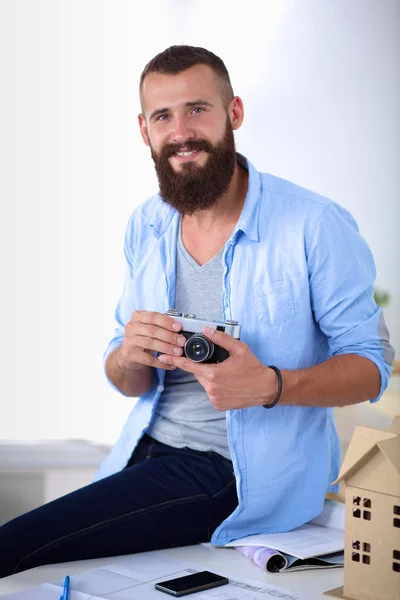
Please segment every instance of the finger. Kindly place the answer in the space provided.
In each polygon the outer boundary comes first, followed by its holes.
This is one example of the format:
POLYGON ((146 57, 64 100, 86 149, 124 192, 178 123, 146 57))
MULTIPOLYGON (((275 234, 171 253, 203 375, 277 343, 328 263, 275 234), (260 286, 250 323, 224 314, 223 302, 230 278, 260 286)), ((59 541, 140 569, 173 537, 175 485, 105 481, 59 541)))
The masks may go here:
MULTIPOLYGON (((167 343, 172 347, 174 346, 183 347, 186 342, 186 338, 182 335, 176 332, 169 331, 154 324, 144 324, 140 322, 135 323, 130 325, 131 336, 138 336, 156 339, 167 343)), ((172 352, 165 349, 165 352, 170 353, 172 352)))
POLYGON ((159 359, 153 355, 141 350, 137 347, 136 350, 130 354, 130 360, 125 362, 131 362, 134 364, 138 364, 151 367, 164 369, 165 370, 174 370, 177 368, 173 365, 171 365, 160 363, 159 359))
POLYGON ((183 352, 183 348, 179 346, 175 345, 168 344, 159 340, 148 337, 140 336, 134 336, 131 340, 132 344, 137 347, 142 348, 154 352, 171 355, 182 356, 183 352))
POLYGON ((209 327, 205 327, 204 330, 205 335, 214 343, 221 347, 225 349, 231 354, 237 353, 242 349, 243 343, 226 333, 209 327))
POLYGON ((179 331, 183 328, 180 322, 167 315, 157 312, 148 311, 142 310, 137 310, 132 313, 131 320, 134 321, 139 321, 143 323, 152 324, 170 331, 179 331))
POLYGON ((206 390, 206 386, 208 382, 207 381, 206 379, 201 377, 201 376, 196 375, 196 378, 199 384, 206 390))
POLYGON ((184 357, 179 357, 168 355, 163 354, 158 357, 158 359, 161 363, 172 365, 195 375, 202 376, 204 377, 212 365, 206 365, 197 363, 190 360, 184 357))
POLYGON ((151 338, 137 336, 131 340, 135 347, 143 348, 146 351, 169 355, 182 356, 183 352, 182 347, 167 344, 151 338))

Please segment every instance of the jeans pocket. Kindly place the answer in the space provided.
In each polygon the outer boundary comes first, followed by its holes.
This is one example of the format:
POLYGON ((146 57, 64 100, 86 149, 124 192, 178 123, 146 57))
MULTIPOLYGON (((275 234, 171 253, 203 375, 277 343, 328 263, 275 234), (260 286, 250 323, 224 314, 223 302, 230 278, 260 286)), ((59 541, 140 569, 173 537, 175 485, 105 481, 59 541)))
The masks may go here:
POLYGON ((230 474, 234 475, 234 470, 233 463, 230 461, 224 458, 223 458, 221 462, 223 463, 223 464, 228 470, 230 474))

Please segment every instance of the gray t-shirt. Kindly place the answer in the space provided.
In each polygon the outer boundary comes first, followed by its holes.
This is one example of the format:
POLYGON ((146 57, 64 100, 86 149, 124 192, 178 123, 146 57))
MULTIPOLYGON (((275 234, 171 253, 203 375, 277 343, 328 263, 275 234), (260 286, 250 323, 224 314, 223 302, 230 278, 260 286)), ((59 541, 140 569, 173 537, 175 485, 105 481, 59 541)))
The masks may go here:
MULTIPOLYGON (((148 435, 161 442, 177 448, 187 447, 201 451, 215 451, 230 460, 227 436, 225 412, 216 410, 210 402, 205 390, 192 374, 177 368, 173 371, 166 371, 164 390, 157 404, 155 414, 147 431, 148 435)), ((183 245, 180 228, 177 246, 176 285, 175 308, 183 312, 189 313, 208 320, 223 321, 222 304, 223 265, 222 261, 223 249, 207 263, 201 266, 192 258, 183 245)))

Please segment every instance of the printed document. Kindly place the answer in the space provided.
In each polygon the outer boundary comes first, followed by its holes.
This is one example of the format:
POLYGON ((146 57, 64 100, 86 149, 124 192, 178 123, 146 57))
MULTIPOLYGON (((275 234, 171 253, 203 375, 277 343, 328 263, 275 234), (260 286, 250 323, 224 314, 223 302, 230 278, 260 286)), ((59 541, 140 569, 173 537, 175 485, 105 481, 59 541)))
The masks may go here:
MULTIPOLYGON (((154 584, 158 582, 195 573, 203 568, 193 568, 191 564, 161 556, 149 559, 146 555, 124 557, 103 567, 95 569, 71 576, 69 600, 166 600, 169 596, 155 589, 154 584)), ((230 581, 228 585, 197 593, 190 597, 200 600, 267 600, 268 598, 276 600, 308 600, 297 593, 264 583, 235 577, 218 571, 218 574, 227 576, 230 581)), ((59 600, 62 593, 63 579, 54 583, 47 583, 35 588, 7 595, 1 596, 1 600, 59 600)))
POLYGON ((300 559, 306 559, 319 557, 334 553, 338 553, 344 551, 344 534, 345 504, 327 500, 321 514, 311 521, 293 530, 284 533, 262 534, 248 536, 233 541, 224 545, 231 547, 243 546, 266 547, 300 559))

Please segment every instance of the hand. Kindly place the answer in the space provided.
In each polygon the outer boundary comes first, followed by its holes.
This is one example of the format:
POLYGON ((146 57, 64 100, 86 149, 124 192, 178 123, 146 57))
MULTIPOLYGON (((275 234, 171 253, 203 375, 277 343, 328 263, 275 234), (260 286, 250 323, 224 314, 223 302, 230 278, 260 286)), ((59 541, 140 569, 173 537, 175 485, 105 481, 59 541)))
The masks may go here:
POLYGON ((139 370, 146 366, 161 368, 167 370, 174 370, 176 366, 161 363, 158 358, 152 355, 153 352, 161 352, 167 355, 176 355, 180 356, 183 352, 182 347, 186 341, 185 336, 179 335, 182 325, 171 317, 157 312, 139 310, 133 312, 130 321, 126 324, 124 337, 119 351, 120 355, 121 366, 131 371, 139 370))
POLYGON ((204 333, 212 342, 226 349, 231 356, 221 363, 209 364, 197 363, 183 357, 176 357, 169 354, 160 356, 158 360, 167 365, 178 367, 194 374, 199 382, 204 388, 211 402, 216 409, 222 411, 230 409, 235 409, 267 404, 273 401, 277 392, 277 378, 273 370, 262 364, 245 343, 240 341, 225 333, 205 327, 204 333))

